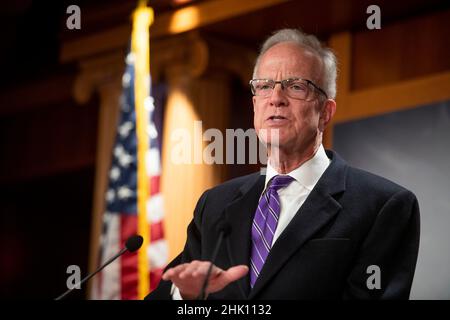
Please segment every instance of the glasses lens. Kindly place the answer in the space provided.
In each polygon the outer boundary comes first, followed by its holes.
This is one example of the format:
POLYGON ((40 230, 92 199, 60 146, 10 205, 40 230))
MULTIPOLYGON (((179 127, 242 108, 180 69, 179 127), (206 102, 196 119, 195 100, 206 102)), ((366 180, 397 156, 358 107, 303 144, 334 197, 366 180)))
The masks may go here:
POLYGON ((254 95, 261 96, 265 96, 270 95, 274 87, 274 85, 273 81, 269 80, 252 80, 251 85, 252 91, 254 95))
POLYGON ((284 83, 284 87, 290 97, 297 99, 307 100, 310 96, 310 92, 311 92, 308 82, 300 79, 289 79, 284 83))
MULTIPOLYGON (((281 82, 282 88, 286 95, 292 98, 297 99, 309 101, 314 99, 314 85, 307 80, 303 79, 296 78, 294 79, 286 79, 281 82)), ((266 97, 271 95, 277 82, 272 80, 264 79, 255 79, 250 81, 251 89, 253 94, 257 96, 262 96, 266 97)))

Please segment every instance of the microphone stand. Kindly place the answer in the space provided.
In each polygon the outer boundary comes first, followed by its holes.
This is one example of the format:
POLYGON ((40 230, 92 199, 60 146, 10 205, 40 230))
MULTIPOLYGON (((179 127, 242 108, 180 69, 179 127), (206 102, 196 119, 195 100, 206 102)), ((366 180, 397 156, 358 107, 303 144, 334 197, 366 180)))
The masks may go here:
POLYGON ((60 300, 62 299, 76 288, 91 278, 116 259, 127 251, 128 249, 125 247, 118 253, 107 261, 95 271, 84 278, 79 282, 75 284, 73 288, 69 289, 65 292, 56 298, 54 299, 56 300, 60 300))
POLYGON ((199 295, 196 300, 206 300, 207 297, 206 293, 206 289, 209 283, 209 278, 211 274, 213 265, 216 258, 222 241, 224 237, 225 232, 221 231, 219 235, 219 238, 213 253, 213 255, 205 278, 199 295))

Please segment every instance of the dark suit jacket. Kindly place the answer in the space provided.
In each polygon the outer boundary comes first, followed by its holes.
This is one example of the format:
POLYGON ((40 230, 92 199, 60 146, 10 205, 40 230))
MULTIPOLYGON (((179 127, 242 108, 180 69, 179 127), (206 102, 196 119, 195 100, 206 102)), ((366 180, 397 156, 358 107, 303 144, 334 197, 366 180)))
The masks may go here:
MULTIPOLYGON (((415 195, 401 186, 373 174, 351 167, 333 151, 326 151, 331 163, 295 216, 274 244, 254 288, 250 290, 249 275, 225 287, 222 291, 209 295, 209 299, 408 299, 415 269, 419 244, 419 207, 415 195), (373 283, 373 270, 367 268, 372 265, 380 267, 381 289, 368 289, 367 282, 373 283)), ((218 239, 217 225, 223 218, 231 224, 232 231, 220 249, 216 265, 224 269, 241 264, 249 265, 251 224, 266 177, 256 173, 228 181, 205 192, 198 201, 193 219, 188 228, 187 241, 184 250, 169 266, 194 260, 209 260, 218 239)), ((161 281, 160 286, 146 298, 152 299, 170 299, 171 281, 161 281)))

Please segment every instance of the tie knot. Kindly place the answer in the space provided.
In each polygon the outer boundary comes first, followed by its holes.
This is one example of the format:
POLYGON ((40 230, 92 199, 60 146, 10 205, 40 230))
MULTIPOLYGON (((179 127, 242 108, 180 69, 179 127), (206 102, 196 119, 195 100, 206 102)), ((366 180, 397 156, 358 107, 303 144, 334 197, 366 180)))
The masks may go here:
POLYGON ((269 184, 269 188, 276 190, 276 191, 289 185, 294 179, 294 178, 288 175, 277 175, 271 179, 271 183, 269 184))

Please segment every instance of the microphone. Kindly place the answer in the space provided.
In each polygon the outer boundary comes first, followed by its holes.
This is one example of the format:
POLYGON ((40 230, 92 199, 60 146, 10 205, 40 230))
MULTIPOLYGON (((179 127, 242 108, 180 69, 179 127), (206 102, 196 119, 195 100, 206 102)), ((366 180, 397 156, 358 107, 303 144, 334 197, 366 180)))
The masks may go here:
POLYGON ((217 230, 219 233, 219 238, 217 242, 211 258, 211 262, 210 264, 205 278, 199 295, 196 300, 206 300, 206 289, 209 283, 209 278, 211 274, 213 266, 223 239, 231 233, 231 227, 229 223, 224 220, 219 221, 219 222, 217 226, 217 230))
POLYGON ((133 252, 137 251, 142 245, 143 241, 143 240, 142 236, 138 235, 134 235, 130 237, 129 237, 126 242, 124 248, 114 256, 107 261, 95 271, 84 278, 71 289, 68 290, 56 298, 54 299, 56 300, 60 300, 62 299, 76 288, 91 278, 100 271, 115 260, 120 256, 124 254, 126 251, 133 252))

